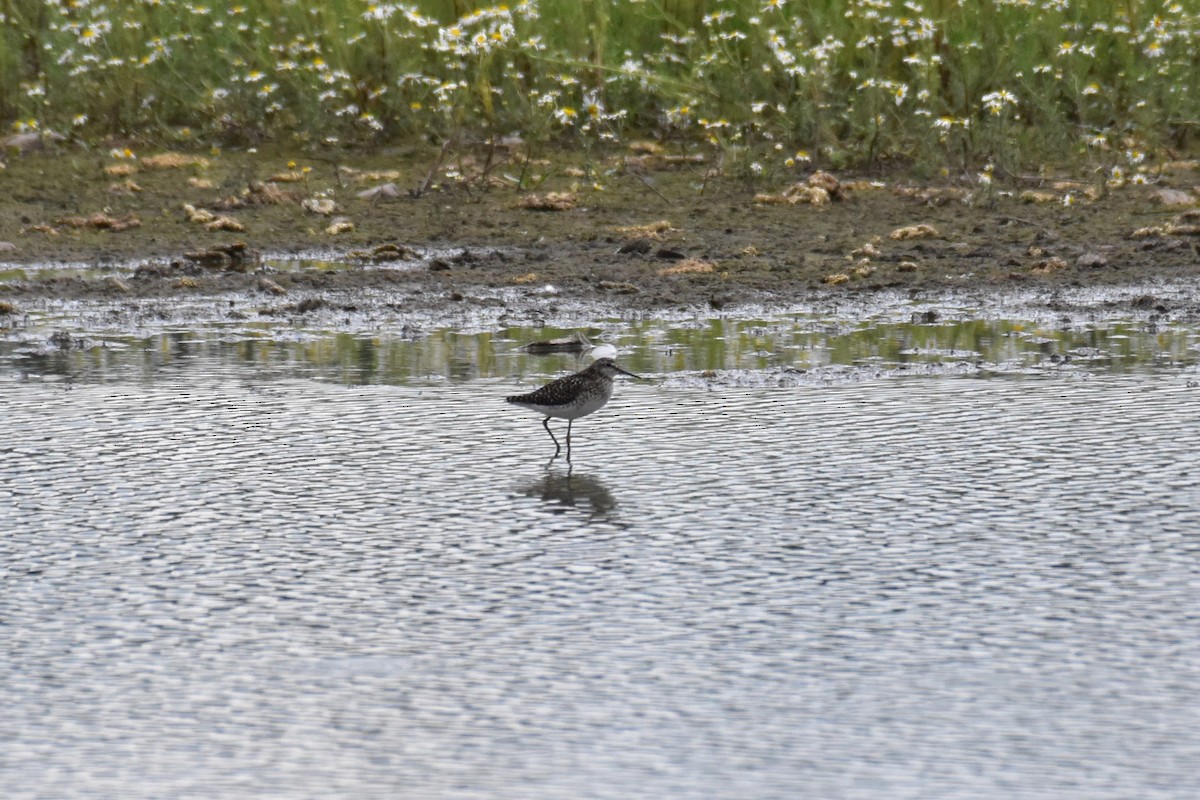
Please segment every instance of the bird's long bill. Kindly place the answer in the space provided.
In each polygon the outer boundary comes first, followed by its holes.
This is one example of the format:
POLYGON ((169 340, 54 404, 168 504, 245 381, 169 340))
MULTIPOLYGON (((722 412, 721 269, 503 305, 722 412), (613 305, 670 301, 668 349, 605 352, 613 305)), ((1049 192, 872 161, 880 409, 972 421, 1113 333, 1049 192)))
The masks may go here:
POLYGON ((614 363, 613 368, 620 373, 639 380, 643 380, 642 376, 637 375, 633 373, 618 367, 614 363))

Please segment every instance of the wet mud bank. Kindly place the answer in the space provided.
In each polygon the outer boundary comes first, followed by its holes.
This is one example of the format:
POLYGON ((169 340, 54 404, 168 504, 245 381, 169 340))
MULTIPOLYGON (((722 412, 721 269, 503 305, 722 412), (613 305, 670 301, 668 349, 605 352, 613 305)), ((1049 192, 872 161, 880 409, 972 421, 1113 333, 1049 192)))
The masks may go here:
POLYGON ((309 161, 257 154, 185 155, 127 163, 69 149, 11 158, 0 176, 0 310, 9 317, 55 304, 94 304, 138 314, 260 315, 268 318, 380 308, 427 318, 534 316, 570 312, 611 315, 792 307, 803 304, 843 310, 927 301, 987 307, 1018 299, 1032 311, 1147 314, 1200 319, 1200 214, 1194 205, 1200 173, 1185 167, 1154 184, 1106 189, 1063 182, 1009 190, 916 185, 893 176, 840 176, 823 196, 804 194, 823 184, 804 174, 759 185, 708 174, 705 164, 668 165, 656 170, 620 161, 597 169, 568 161, 540 164, 536 190, 518 193, 508 181, 522 166, 515 163, 472 175, 463 164, 415 197, 430 172, 427 160, 395 153, 309 161))

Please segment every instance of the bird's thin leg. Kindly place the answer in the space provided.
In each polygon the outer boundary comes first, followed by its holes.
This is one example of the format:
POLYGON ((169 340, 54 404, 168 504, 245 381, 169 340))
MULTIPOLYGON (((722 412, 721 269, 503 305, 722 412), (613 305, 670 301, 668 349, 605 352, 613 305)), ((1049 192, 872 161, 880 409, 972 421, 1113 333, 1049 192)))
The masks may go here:
POLYGON ((566 442, 567 440, 567 458, 568 464, 571 460, 571 427, 574 420, 568 420, 568 428, 566 442))
MULTIPOLYGON (((556 449, 554 457, 558 456, 561 449, 557 440, 549 426, 550 417, 546 417, 544 420, 543 425, 547 432, 555 443, 556 449)), ((569 444, 569 431, 568 433, 568 446, 569 444)))

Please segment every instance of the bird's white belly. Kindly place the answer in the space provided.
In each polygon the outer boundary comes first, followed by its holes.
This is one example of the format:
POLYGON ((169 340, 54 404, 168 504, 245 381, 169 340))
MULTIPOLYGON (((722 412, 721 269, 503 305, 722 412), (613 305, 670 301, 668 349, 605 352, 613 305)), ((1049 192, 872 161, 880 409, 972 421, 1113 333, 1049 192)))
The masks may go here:
POLYGON ((562 419, 573 420, 590 414, 600 409, 607 403, 611 396, 611 386, 608 391, 599 391, 592 393, 570 404, 551 406, 528 404, 521 404, 525 407, 545 416, 562 419))
POLYGON ((611 393, 597 393, 585 399, 580 403, 559 410, 554 416, 565 419, 571 420, 588 415, 602 408, 610 399, 611 393))

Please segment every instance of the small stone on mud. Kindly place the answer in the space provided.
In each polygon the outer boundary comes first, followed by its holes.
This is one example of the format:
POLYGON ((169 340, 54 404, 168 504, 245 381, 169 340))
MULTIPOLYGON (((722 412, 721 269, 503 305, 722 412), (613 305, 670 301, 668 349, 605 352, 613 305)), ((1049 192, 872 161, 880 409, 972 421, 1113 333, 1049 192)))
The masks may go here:
POLYGON ((338 167, 338 172, 348 178, 350 178, 359 183, 383 181, 394 181, 398 180, 403 176, 400 170, 359 170, 346 165, 342 165, 338 167))
POLYGON ((299 203, 304 197, 301 193, 281 190, 277 184, 270 182, 253 182, 238 196, 229 196, 212 205, 219 210, 230 210, 243 208, 249 205, 274 205, 290 203, 299 203))
POLYGON ((860 262, 850 271, 850 275, 854 278, 863 278, 868 277, 876 272, 875 267, 871 266, 866 259, 860 262))
POLYGON ((1196 202, 1187 192, 1175 189, 1167 188, 1160 188, 1151 194, 1149 201, 1153 204, 1170 207, 1175 206, 1185 206, 1194 204, 1196 202))
POLYGON ((899 262, 897 266, 897 271, 907 273, 917 272, 919 270, 919 266, 917 263, 910 261, 899 262))
POLYGON ((615 232, 634 240, 647 239, 658 240, 675 230, 668 220, 659 220, 654 222, 641 225, 615 227, 615 232))
POLYGON ((648 238, 637 238, 625 243, 618 248, 617 254, 638 255, 643 255, 649 252, 653 246, 652 240, 648 238))
POLYGON ((840 182, 833 174, 823 171, 817 171, 808 177, 806 183, 809 187, 821 189, 825 191, 829 199, 838 200, 842 199, 842 187, 840 182))
POLYGON ((892 231, 889 235, 890 238, 897 241, 937 237, 940 235, 938 231, 934 226, 924 223, 898 228, 892 231))
POLYGON ((330 225, 325 230, 326 234, 331 235, 337 235, 355 230, 355 226, 353 222, 345 218, 339 218, 332 221, 330 225))
POLYGON ((504 255, 497 251, 475 250, 467 248, 451 257, 451 263, 455 265, 465 265, 473 268, 477 268, 484 265, 487 261, 505 261, 504 255))
POLYGON ((754 196, 753 201, 755 204, 766 205, 785 205, 789 204, 787 198, 780 194, 775 194, 759 193, 754 196))
POLYGON ((211 222, 216 219, 216 215, 212 212, 206 209, 201 209, 189 204, 184 204, 183 208, 186 218, 191 222, 199 224, 205 224, 211 222))
POLYGON ((843 273, 836 273, 828 275, 821 279, 821 282, 827 285, 838 285, 846 283, 850 281, 850 276, 843 273))
POLYGON ((1108 259, 1102 254, 1095 252, 1089 252, 1081 255, 1076 259, 1076 266, 1087 269, 1099 269, 1108 266, 1108 259))
POLYGON ((237 242, 225 245, 215 245, 205 250, 188 252, 184 253, 185 259, 203 267, 228 269, 240 271, 246 271, 252 265, 258 262, 260 255, 256 250, 249 249, 245 242, 237 242))
POLYGON ((1023 202, 1028 203, 1050 203, 1059 202, 1061 198, 1053 192, 1042 190, 1025 190, 1019 195, 1019 199, 1023 202))
POLYGON ((640 292, 640 289, 632 283, 626 282, 601 281, 596 285, 599 289, 617 294, 635 294, 640 292))
POLYGON ((1175 236, 1194 235, 1200 235, 1200 224, 1190 224, 1184 225, 1171 223, 1163 228, 1163 232, 1169 235, 1175 236))
POLYGON ((428 267, 429 271, 447 271, 451 269, 451 265, 450 262, 443 258, 436 258, 431 260, 428 267))
POLYGON ((457 291, 449 292, 448 298, 449 300, 457 302, 464 300, 464 295, 457 291))
POLYGON ((102 212, 97 212, 85 217, 75 216, 61 218, 56 222, 75 228, 93 228, 99 230, 106 230, 117 232, 140 227, 142 222, 133 213, 118 218, 102 212))
POLYGON ((972 193, 967 189, 956 187, 899 187, 893 191, 897 196, 906 197, 935 206, 941 206, 953 201, 965 203, 971 199, 972 193))
POLYGON ((184 253, 184 258, 202 266, 227 266, 230 262, 229 254, 218 251, 210 251, 210 248, 203 251, 184 253))
POLYGON ((779 194, 757 194, 754 198, 754 203, 762 205, 794 205, 805 204, 817 206, 823 206, 829 204, 831 200, 830 192, 825 187, 796 183, 779 194))
POLYGON ((261 277, 258 281, 257 285, 259 289, 275 295, 282 295, 287 293, 286 289, 272 279, 265 277, 261 277))
POLYGON ((205 224, 205 229, 210 232, 221 231, 245 232, 245 226, 237 220, 227 216, 220 216, 205 224))
POLYGON ((368 200, 377 200, 381 198, 394 199, 401 197, 401 191, 394 182, 388 182, 372 188, 359 192, 356 196, 361 199, 368 200))
POLYGON ((666 260, 682 260, 687 258, 686 254, 680 251, 668 248, 661 248, 654 253, 655 257, 666 260))
POLYGON ((43 150, 47 145, 67 140, 65 136, 51 131, 32 131, 12 135, 0 141, 0 146, 5 150, 12 150, 20 154, 43 150))
POLYGON ((11 242, 5 241, 0 241, 0 252, 11 252, 17 250, 17 246, 11 242))
POLYGON ((629 143, 628 148, 632 153, 641 154, 657 155, 663 153, 663 147, 660 143, 649 140, 638 140, 629 143))
POLYGON ((296 306, 297 313, 307 313, 324 308, 327 304, 325 300, 319 297, 309 297, 299 302, 296 306))
POLYGON ((208 159, 200 156, 171 152, 166 152, 141 159, 141 164, 148 169, 175 169, 192 166, 200 168, 207 167, 210 163, 208 159))
POLYGON ((409 246, 392 243, 388 243, 378 246, 368 251, 351 251, 348 256, 355 259, 369 261, 373 263, 380 263, 401 260, 420 260, 420 254, 409 246))
POLYGON ((876 191, 887 188, 886 183, 879 181, 863 180, 855 180, 842 182, 840 187, 844 194, 846 191, 856 192, 865 192, 876 191))
POLYGON ((868 242, 852 251, 850 255, 853 257, 876 258, 882 255, 875 242, 868 242))
POLYGON ((328 216, 334 213, 338 210, 334 200, 327 197, 312 197, 304 199, 301 203, 301 207, 305 210, 311 213, 328 216))
POLYGON ((122 196, 131 196, 144 190, 139 185, 131 179, 126 179, 124 182, 111 184, 107 187, 106 192, 113 195, 122 196))
POLYGON ((19 312, 17 308, 14 304, 7 301, 0 301, 0 315, 13 315, 19 312))
POLYGON ((517 208, 542 211, 564 211, 573 210, 576 206, 578 201, 575 193, 565 192, 551 192, 544 195, 531 194, 520 199, 516 205, 517 208))
POLYGON ((1200 160, 1194 159, 1189 159, 1185 160, 1174 160, 1165 162, 1162 166, 1163 173, 1176 173, 1200 171, 1200 160))
POLYGON ((1067 267, 1067 263, 1062 258, 1056 257, 1052 257, 1040 261, 1033 266, 1031 270, 1034 274, 1047 274, 1061 270, 1067 267))
POLYGON ((716 263, 695 258, 687 258, 671 266, 662 268, 657 271, 660 276, 666 276, 686 274, 713 273, 716 268, 716 263))

